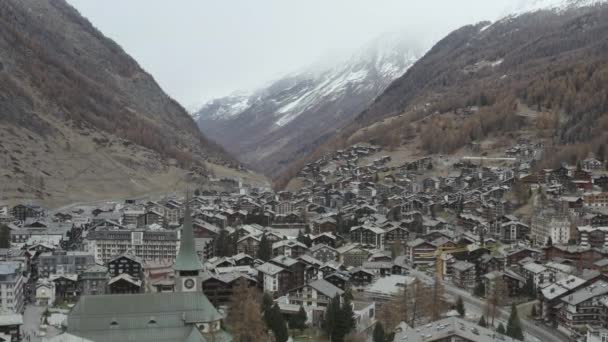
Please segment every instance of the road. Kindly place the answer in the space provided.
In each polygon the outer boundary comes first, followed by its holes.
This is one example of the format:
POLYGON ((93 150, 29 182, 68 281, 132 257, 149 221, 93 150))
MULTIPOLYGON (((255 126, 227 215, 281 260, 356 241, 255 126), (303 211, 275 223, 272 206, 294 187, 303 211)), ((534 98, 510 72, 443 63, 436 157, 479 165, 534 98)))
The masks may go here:
MULTIPOLYGON (((536 326, 534 322, 520 317, 523 329, 525 333, 541 341, 561 341, 566 342, 570 341, 569 337, 555 329, 541 325, 536 326)), ((444 281, 444 288, 446 293, 456 298, 459 296, 463 298, 463 302, 476 309, 477 312, 483 312, 485 302, 462 289, 456 287, 444 281)), ((434 280, 428 275, 419 271, 411 270, 411 275, 415 276, 427 283, 434 280)), ((499 309, 497 319, 501 321, 507 321, 510 314, 510 310, 501 309, 499 309)))
POLYGON ((40 342, 57 335, 61 333, 61 331, 51 326, 47 326, 44 340, 42 336, 39 336, 41 321, 42 321, 41 317, 46 308, 41 306, 27 305, 24 312, 23 317, 23 324, 21 328, 22 336, 22 340, 28 342, 40 342))
MULTIPOLYGON (((533 322, 520 317, 523 330, 530 335, 537 338, 541 341, 562 341, 566 342, 570 340, 566 335, 554 329, 540 325, 538 326, 533 322)), ((444 282, 444 286, 446 293, 456 297, 461 296, 464 302, 476 308, 482 313, 485 302, 480 299, 475 297, 466 291, 455 287, 444 282)), ((498 319, 501 320, 507 321, 510 314, 510 310, 506 310, 502 308, 498 310, 498 319)))

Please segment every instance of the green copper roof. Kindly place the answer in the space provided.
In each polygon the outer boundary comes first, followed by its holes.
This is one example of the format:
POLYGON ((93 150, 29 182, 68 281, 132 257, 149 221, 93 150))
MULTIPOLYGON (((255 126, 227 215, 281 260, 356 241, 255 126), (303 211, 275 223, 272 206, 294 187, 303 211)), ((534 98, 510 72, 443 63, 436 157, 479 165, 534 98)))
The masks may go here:
POLYGON ((185 205, 186 205, 180 243, 180 248, 173 267, 177 271, 199 271, 203 269, 203 267, 195 251, 194 237, 191 213, 189 203, 189 197, 187 195, 185 205))

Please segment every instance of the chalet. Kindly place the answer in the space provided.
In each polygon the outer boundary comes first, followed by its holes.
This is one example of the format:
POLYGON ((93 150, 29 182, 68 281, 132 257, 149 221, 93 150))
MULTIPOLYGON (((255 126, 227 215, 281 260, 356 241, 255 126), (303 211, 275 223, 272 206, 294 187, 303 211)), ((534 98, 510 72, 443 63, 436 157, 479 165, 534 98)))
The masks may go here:
POLYGON ((434 264, 436 259, 435 254, 437 247, 433 244, 429 242, 422 239, 417 239, 407 243, 407 250, 408 260, 411 265, 427 265, 434 264))
POLYGON ((136 225, 139 229, 154 224, 163 227, 165 226, 165 219, 163 214, 155 209, 150 209, 143 214, 137 217, 137 221, 136 225))
POLYGON ((542 256, 542 252, 539 250, 531 248, 519 248, 507 253, 506 258, 506 266, 513 268, 514 267, 518 267, 520 261, 526 258, 530 258, 533 260, 539 260, 542 256))
POLYGON ((338 271, 341 271, 344 267, 344 265, 338 262, 334 261, 329 261, 325 263, 318 269, 320 273, 323 278, 329 275, 338 271))
POLYGON ((109 260, 107 264, 110 277, 115 277, 121 274, 125 273, 137 279, 142 279, 143 271, 143 267, 141 258, 135 256, 128 252, 121 255, 115 257, 109 260))
POLYGON ((30 218, 38 219, 44 216, 44 210, 40 206, 23 204, 20 204, 13 207, 11 211, 11 214, 14 218, 23 222, 30 218))
POLYGON ((351 266, 356 267, 361 266, 368 258, 370 254, 367 250, 363 249, 361 246, 354 244, 350 244, 341 247, 337 249, 339 254, 339 261, 343 263, 347 267, 351 266))
POLYGON ((313 227, 315 232, 320 233, 324 233, 326 232, 331 233, 336 232, 337 228, 337 223, 335 219, 331 217, 324 217, 313 221, 313 227))
POLYGON ((321 262, 334 261, 338 259, 338 251, 332 247, 322 244, 316 244, 310 248, 306 253, 310 255, 321 262))
POLYGON ((216 237, 220 234, 221 228, 213 224, 203 220, 195 219, 193 222, 193 226, 194 236, 198 238, 211 238, 211 239, 216 237))
POLYGON ((300 261, 290 257, 282 255, 279 255, 270 260, 270 262, 282 268, 289 273, 289 277, 284 285, 288 289, 300 286, 305 283, 305 272, 307 265, 300 261))
POLYGON ((320 233, 322 234, 312 236, 311 239, 312 245, 320 244, 324 244, 334 248, 336 247, 338 241, 338 237, 335 235, 331 233, 320 233))
POLYGON ((456 261, 453 265, 453 283, 457 286, 466 290, 471 291, 475 288, 476 284, 476 272, 475 265, 471 263, 464 261, 456 261))
POLYGON ((322 279, 324 279, 333 285, 343 290, 346 290, 350 285, 350 274, 346 272, 342 271, 337 271, 327 275, 322 279))
POLYGON ((250 235, 240 238, 237 242, 237 252, 246 254, 251 255, 257 255, 261 238, 258 236, 250 235))
POLYGON ((291 273, 287 270, 273 263, 267 262, 255 268, 258 272, 258 286, 265 292, 267 292, 276 296, 280 296, 289 290, 291 273))
POLYGON ((217 274, 205 273, 202 282, 202 290, 203 292, 215 307, 229 304, 235 288, 239 286, 241 281, 245 281, 248 287, 252 287, 257 286, 257 279, 241 272, 231 272, 227 273, 217 274))
POLYGON ((300 286, 289 291, 287 298, 290 304, 302 307, 307 311, 307 316, 312 318, 311 320, 313 325, 318 326, 322 321, 324 313, 332 298, 343 295, 344 291, 325 280, 319 279, 304 285, 300 286))
POLYGON ((384 246, 384 230, 378 227, 364 225, 362 226, 355 226, 350 229, 350 238, 352 242, 360 244, 364 246, 370 246, 374 248, 382 249, 384 246))
POLYGON ((394 265, 392 262, 364 262, 362 266, 362 268, 370 271, 376 276, 380 276, 382 277, 387 276, 392 274, 392 270, 394 265))
POLYGON ((544 260, 549 260, 557 258, 560 258, 567 261, 579 269, 592 268, 594 262, 608 256, 608 255, 594 248, 579 246, 580 245, 570 246, 553 245, 543 248, 544 256, 544 260))
POLYGON ((55 293, 55 300, 59 302, 64 302, 66 301, 70 302, 76 300, 80 294, 80 290, 78 284, 78 276, 75 274, 62 274, 58 275, 51 275, 48 279, 54 283, 55 293))
POLYGON ((349 271, 351 275, 351 283, 355 286, 365 286, 370 285, 374 278, 374 273, 371 271, 361 267, 357 267, 355 268, 354 268, 349 271))
POLYGON ((287 256, 292 258, 296 258, 305 253, 308 249, 306 245, 296 240, 292 239, 287 239, 285 240, 281 240, 276 242, 272 244, 273 255, 276 256, 282 255, 287 256))
POLYGON ((144 292, 143 291, 142 281, 138 278, 134 277, 127 273, 123 273, 118 275, 111 278, 108 282, 108 289, 110 294, 132 294, 144 292))
POLYGON ((530 228, 529 226, 518 221, 510 221, 501 224, 500 226, 499 237, 502 241, 510 243, 513 242, 524 240, 530 232, 530 228))

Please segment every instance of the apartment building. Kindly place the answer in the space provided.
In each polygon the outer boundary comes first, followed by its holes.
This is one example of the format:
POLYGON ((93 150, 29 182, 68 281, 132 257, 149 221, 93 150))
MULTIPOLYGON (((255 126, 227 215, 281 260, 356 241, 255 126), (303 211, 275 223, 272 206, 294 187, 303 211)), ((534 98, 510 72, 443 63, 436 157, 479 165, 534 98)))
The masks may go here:
POLYGON ((173 261, 177 255, 179 243, 179 235, 177 231, 173 231, 163 230, 159 231, 139 230, 96 230, 88 234, 85 240, 85 249, 94 255, 96 262, 105 264, 114 257, 126 253, 129 249, 133 255, 145 261, 159 261, 164 260, 173 261))
POLYGON ((58 250, 51 252, 46 252, 39 255, 38 262, 38 273, 40 277, 48 278, 52 274, 79 274, 95 264, 95 258, 91 252, 75 251, 69 251, 58 250))
POLYGON ((22 271, 22 265, 17 262, 0 262, 0 308, 4 311, 21 314, 24 309, 24 288, 25 282, 22 271))
POLYGON ((605 324, 606 320, 606 302, 608 298, 608 283, 603 281, 599 281, 591 285, 585 287, 561 299, 563 305, 558 313, 558 323, 560 328, 570 330, 577 328, 581 328, 587 325, 591 325, 596 326, 605 324))

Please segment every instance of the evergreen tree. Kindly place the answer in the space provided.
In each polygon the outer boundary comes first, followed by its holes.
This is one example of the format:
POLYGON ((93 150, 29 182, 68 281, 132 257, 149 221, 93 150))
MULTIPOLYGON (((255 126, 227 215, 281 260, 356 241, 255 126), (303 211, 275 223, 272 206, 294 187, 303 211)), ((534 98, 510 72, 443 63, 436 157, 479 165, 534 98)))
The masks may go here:
POLYGON ((292 315, 290 321, 290 328, 293 329, 297 329, 301 331, 305 329, 306 327, 307 316, 306 312, 302 306, 301 306, 297 314, 296 315, 292 315))
POLYGON ((257 258, 258 258, 266 262, 270 260, 272 257, 272 247, 271 243, 267 238, 266 234, 263 234, 262 238, 261 238, 259 246, 258 245, 257 258))
POLYGON ((536 305, 533 305, 531 311, 531 317, 534 318, 538 315, 537 314, 536 305))
POLYGON ((226 257, 231 256, 235 254, 232 248, 232 238, 228 234, 227 230, 224 228, 222 228, 216 239, 214 241, 214 251, 216 256, 221 257, 226 257))
POLYGON ((474 290, 474 295, 480 297, 486 296, 485 295, 485 286, 484 282, 478 282, 474 290))
POLYGON ((524 293, 530 297, 532 298, 536 298, 536 291, 532 277, 528 277, 526 280, 526 282, 524 288, 524 293))
POLYGON ((385 342, 386 340, 385 332, 381 322, 378 322, 375 327, 373 333, 373 342, 385 342))
POLYGON ((345 330, 344 335, 349 333, 356 328, 356 323, 352 303, 352 294, 349 289, 345 294, 341 310, 341 319, 344 320, 344 324, 345 330))
POLYGON ((2 224, 1 226, 0 224, 0 248, 10 248, 10 228, 6 225, 2 224))
POLYGON ((522 342, 524 338, 520 320, 518 316, 517 308, 513 302, 511 309, 511 313, 509 317, 506 329, 506 335, 515 339, 522 340, 522 342))
POLYGON ((332 336, 333 331, 336 327, 336 323, 340 312, 339 297, 337 296, 332 298, 329 303, 326 309, 322 325, 322 327, 327 336, 332 336))
POLYGON ((546 244, 549 248, 550 247, 553 245, 552 239, 553 238, 549 237, 546 244))
POLYGON ((289 338, 287 326, 283 315, 280 311, 279 305, 275 303, 271 310, 271 329, 277 342, 286 342, 289 338))
POLYGON ((497 332, 504 335, 506 332, 505 328, 503 324, 504 323, 500 323, 497 329, 497 332))
POLYGON ((268 327, 269 328, 270 328, 272 316, 272 312, 273 300, 271 295, 267 293, 264 293, 263 298, 262 296, 261 310, 265 322, 268 327))
POLYGON ((478 325, 482 327, 487 327, 487 324, 484 316, 481 316, 480 321, 479 319, 478 325))
POLYGON ((302 243, 308 247, 310 247, 312 246, 312 242, 310 238, 307 234, 303 234, 301 230, 298 232, 297 241, 298 241, 302 243))
POLYGON ((461 317, 464 317, 465 315, 465 309, 462 297, 460 296, 459 296, 456 303, 455 308, 461 317))

